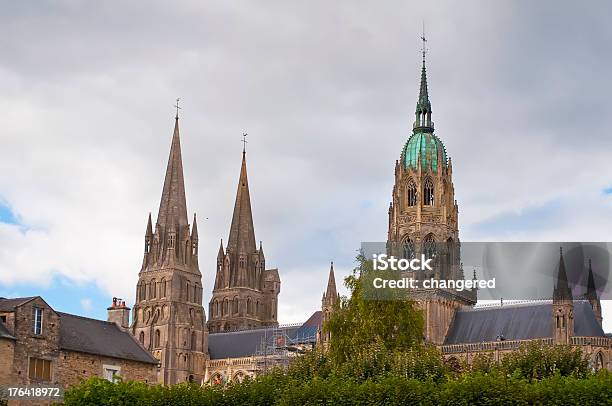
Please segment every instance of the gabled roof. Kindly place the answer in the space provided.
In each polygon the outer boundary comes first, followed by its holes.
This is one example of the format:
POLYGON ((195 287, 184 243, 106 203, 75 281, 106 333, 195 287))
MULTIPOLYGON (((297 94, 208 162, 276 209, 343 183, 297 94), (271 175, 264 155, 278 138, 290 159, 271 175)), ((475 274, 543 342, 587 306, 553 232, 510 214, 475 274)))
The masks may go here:
POLYGON ((0 298, 0 312, 9 312, 14 311, 15 308, 28 302, 36 298, 37 296, 32 297, 28 297, 14 298, 9 299, 5 298, 0 298))
MULTIPOLYGON (((448 333, 444 344, 454 344, 475 343, 496 341, 500 335, 505 340, 523 340, 552 337, 552 305, 551 300, 535 303, 507 305, 496 307, 462 309, 457 312, 448 333)), ((574 336, 604 336, 604 333, 596 318, 591 306, 587 301, 574 301, 574 336)))
POLYGON ((1 319, 0 321, 0 338, 15 340, 15 337, 12 335, 10 333, 2 321, 1 319))
POLYGON ((132 335, 122 330, 114 323, 58 312, 60 316, 60 348, 67 350, 92 354, 153 364, 160 362, 141 346, 132 335))

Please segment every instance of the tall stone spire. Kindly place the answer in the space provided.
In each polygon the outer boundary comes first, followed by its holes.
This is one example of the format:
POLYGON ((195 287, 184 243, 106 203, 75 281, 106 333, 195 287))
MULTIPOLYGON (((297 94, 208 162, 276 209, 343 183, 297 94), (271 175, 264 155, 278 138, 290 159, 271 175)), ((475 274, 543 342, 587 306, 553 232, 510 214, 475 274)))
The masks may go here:
POLYGON ((598 296, 595 284, 593 272, 592 267, 592 262, 590 258, 589 260, 589 264, 587 280, 587 285, 586 298, 590 300, 593 299, 595 300, 598 299, 598 296))
POLYGON ((203 287, 198 262, 198 231, 195 213, 191 230, 188 222, 179 132, 178 114, 175 120, 174 129, 164 182, 158 216, 154 228, 149 213, 145 238, 145 254, 136 290, 136 302, 133 308, 133 322, 130 331, 148 351, 159 360, 159 384, 174 384, 191 380, 200 381, 205 378, 204 370, 198 365, 203 365, 208 358, 208 333, 206 327, 206 317, 202 304, 203 287))
POLYGON ((560 248, 560 254, 559 267, 555 286, 553 296, 553 300, 561 300, 572 301, 573 299, 572 293, 569 284, 565 267, 562 248, 560 248))
POLYGON ((266 269, 266 263, 261 242, 258 250, 256 244, 248 183, 246 161, 246 153, 243 149, 241 168, 228 241, 225 250, 221 241, 217 257, 217 267, 213 292, 210 302, 210 318, 208 324, 209 331, 214 332, 229 331, 277 325, 278 295, 280 291, 280 278, 277 269, 266 269))
POLYGON ((182 227, 188 225, 183 169, 181 151, 179 129, 179 119, 177 115, 175 119, 175 123, 172 141, 163 188, 157 221, 157 225, 163 228, 167 228, 173 220, 172 217, 176 217, 175 221, 177 226, 182 227))
POLYGON ((231 252, 240 252, 249 253, 257 251, 252 214, 247 174, 246 159, 246 154, 243 150, 242 162, 232 219, 227 247, 227 250, 231 252))

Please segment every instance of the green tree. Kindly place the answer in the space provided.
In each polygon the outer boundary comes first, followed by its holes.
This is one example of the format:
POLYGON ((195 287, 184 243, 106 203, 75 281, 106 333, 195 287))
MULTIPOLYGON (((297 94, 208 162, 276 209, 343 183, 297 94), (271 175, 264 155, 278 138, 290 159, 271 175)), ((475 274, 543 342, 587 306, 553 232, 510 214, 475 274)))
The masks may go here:
POLYGON ((373 300, 364 294, 364 280, 370 280, 375 272, 378 277, 380 271, 373 271, 372 263, 360 254, 357 258, 358 265, 350 276, 345 279, 345 284, 350 292, 350 297, 341 297, 324 329, 331 334, 330 341, 329 356, 333 363, 337 365, 365 359, 376 354, 408 350, 417 346, 423 341, 423 318, 421 312, 416 307, 415 302, 402 297, 387 297, 383 300, 373 300))

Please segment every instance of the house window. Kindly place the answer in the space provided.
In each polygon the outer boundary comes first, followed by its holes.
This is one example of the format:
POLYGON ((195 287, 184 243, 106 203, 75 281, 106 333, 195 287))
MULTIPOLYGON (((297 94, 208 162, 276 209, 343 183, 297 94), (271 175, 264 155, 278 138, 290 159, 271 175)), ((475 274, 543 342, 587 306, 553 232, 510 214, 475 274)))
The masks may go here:
POLYGON ((103 378, 111 382, 116 382, 120 374, 121 369, 117 366, 109 365, 103 365, 103 378))
POLYGON ((51 361, 31 357, 29 360, 29 371, 28 375, 31 380, 46 381, 51 381, 51 361))
POLYGON ((42 334, 42 325, 43 309, 38 307, 33 307, 32 311, 33 329, 34 334, 38 335, 42 334))
POLYGON ((6 323, 7 319, 5 315, 1 316, 0 315, 0 320, 4 323, 6 323))

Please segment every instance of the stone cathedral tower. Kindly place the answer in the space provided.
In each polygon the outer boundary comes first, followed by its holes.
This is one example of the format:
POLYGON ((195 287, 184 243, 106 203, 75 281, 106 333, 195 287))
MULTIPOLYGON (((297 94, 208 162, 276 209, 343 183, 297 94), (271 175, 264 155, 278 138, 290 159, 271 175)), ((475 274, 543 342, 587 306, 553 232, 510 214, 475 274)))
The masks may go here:
MULTIPOLYGON (((463 271, 460 264, 460 257, 458 223, 458 206, 454 196, 454 188, 452 180, 452 165, 442 142, 434 133, 434 124, 432 120, 432 108, 428 93, 424 50, 420 87, 412 133, 407 141, 395 166, 395 180, 389 212, 388 237, 388 251, 397 257, 410 258, 423 254, 434 259, 434 270, 428 274, 409 275, 421 280, 431 278, 442 279, 463 279, 463 271)), ((414 293, 424 311, 426 340, 438 344, 442 343, 458 307, 476 303, 475 292, 461 293, 438 289, 422 290, 414 293)))
POLYGON ((252 215, 246 163, 246 152, 243 151, 242 162, 228 242, 224 250, 222 241, 218 253, 215 283, 209 307, 209 317, 208 328, 211 333, 278 325, 277 318, 278 295, 280 291, 280 279, 277 269, 266 269, 264 254, 261 243, 257 249, 252 215))
POLYGON ((160 361, 159 383, 172 384, 188 381, 202 381, 208 354, 208 335, 205 322, 205 314, 202 305, 202 284, 198 261, 198 233, 195 214, 191 228, 188 222, 179 132, 179 119, 177 114, 157 221, 153 229, 150 213, 145 238, 144 258, 137 285, 136 300, 133 310, 132 334, 160 361))

